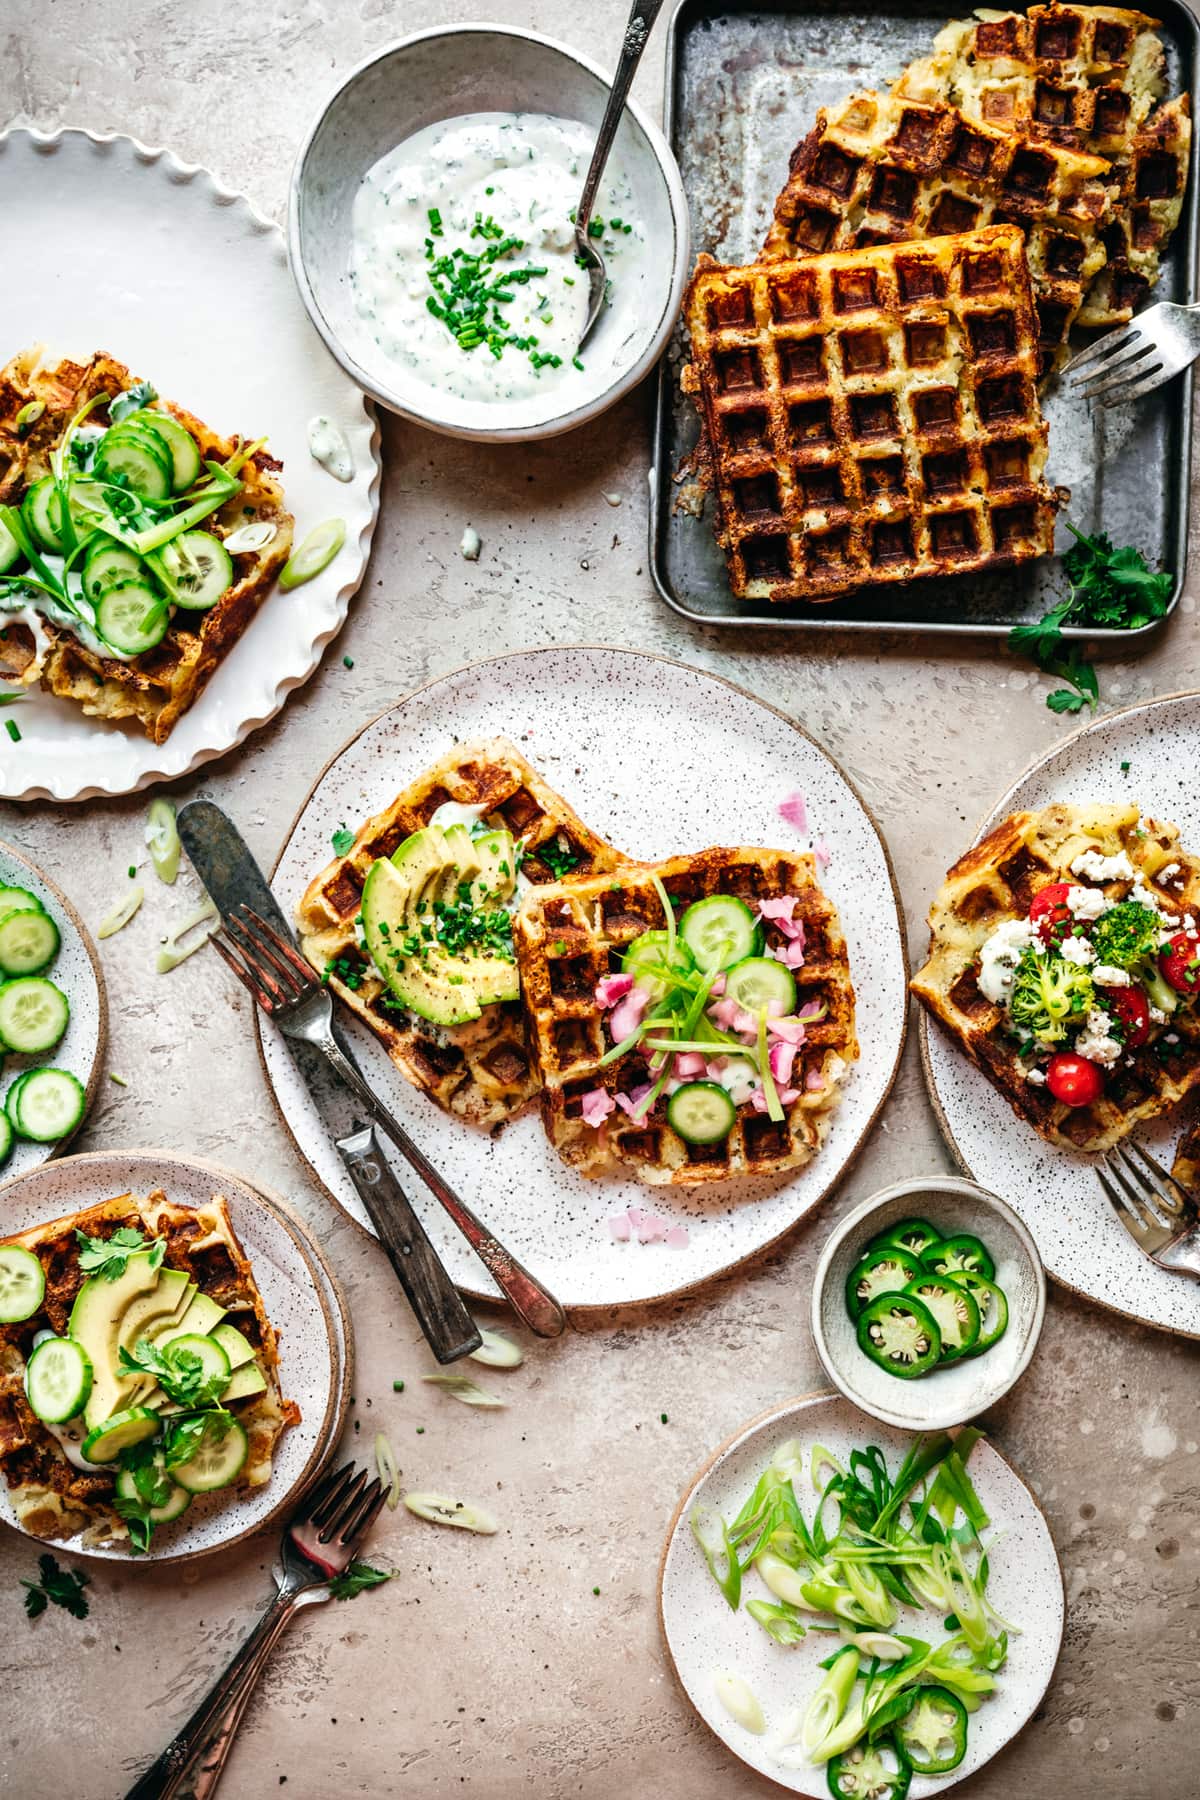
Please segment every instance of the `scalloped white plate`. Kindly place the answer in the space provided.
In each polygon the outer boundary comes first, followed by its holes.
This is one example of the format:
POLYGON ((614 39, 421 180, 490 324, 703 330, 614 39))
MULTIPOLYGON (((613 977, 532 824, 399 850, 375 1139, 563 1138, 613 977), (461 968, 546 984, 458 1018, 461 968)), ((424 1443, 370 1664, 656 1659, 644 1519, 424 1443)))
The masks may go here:
MULTIPOLYGON (((717 1449, 686 1490, 669 1527, 659 1575, 660 1624, 669 1657, 684 1692, 701 1719, 741 1761, 786 1790, 818 1800, 829 1795, 824 1767, 783 1767, 772 1754, 771 1737, 797 1707, 803 1707, 821 1679, 820 1662, 838 1641, 814 1630, 795 1648, 778 1647, 744 1609, 731 1612, 707 1569, 688 1522, 698 1502, 732 1520, 775 1451, 788 1439, 798 1438, 807 1453, 818 1443, 845 1466, 853 1449, 878 1444, 894 1477, 912 1435, 872 1421, 838 1395, 818 1394, 792 1400, 752 1420, 717 1449), (756 1737, 731 1718, 716 1695, 712 1678, 718 1669, 739 1673, 758 1697, 767 1719, 767 1734, 756 1737)), ((1065 1621, 1065 1598, 1061 1568, 1050 1530, 1033 1494, 1002 1454, 986 1441, 975 1446, 969 1465, 972 1481, 1000 1539, 991 1567, 989 1594, 999 1613, 1021 1628, 1010 1636, 1009 1659, 997 1676, 997 1689, 970 1718, 966 1756, 953 1773, 935 1778, 913 1775, 909 1800, 930 1800, 977 1772, 1022 1730, 1036 1713, 1051 1680, 1062 1643, 1065 1621)), ((943 1636, 941 1617, 904 1607, 896 1631, 932 1642, 943 1636)), ((812 1521, 815 1495, 806 1479, 797 1494, 806 1517, 812 1521)), ((756 1574, 748 1577, 745 1599, 771 1596, 756 1574)))
POLYGON ((342 623, 365 570, 377 515, 380 468, 377 425, 370 404, 327 352, 296 297, 281 230, 207 171, 128 138, 68 130, 47 136, 21 128, 0 135, 0 214, 20 251, 20 279, 0 283, 0 363, 27 345, 42 343, 50 361, 106 350, 221 432, 270 436, 299 540, 318 522, 337 515, 347 520, 346 545, 321 576, 288 594, 275 590, 199 699, 160 748, 131 728, 88 720, 75 706, 35 690, 18 710, 22 742, 0 738, 0 794, 7 798, 73 800, 128 793, 187 773, 234 747, 278 712, 290 691, 310 677, 342 623), (336 481, 312 460, 307 445, 307 421, 318 412, 334 418, 351 444, 357 473, 350 485, 336 481))
MULTIPOLYGON (((1048 1274, 1062 1285, 1121 1314, 1179 1335, 1200 1338, 1200 1284, 1158 1267, 1139 1250, 1117 1219, 1095 1176, 1096 1156, 1049 1145, 1011 1109, 1003 1097, 921 1011, 920 1044, 929 1091, 947 1142, 964 1173, 1008 1202, 1032 1233, 1048 1274)), ((1001 797, 976 832, 976 842, 1013 811, 1039 809, 1055 800, 1135 799, 1144 813, 1175 822, 1187 847, 1200 845, 1200 803, 1193 776, 1200 750, 1200 692, 1159 698, 1106 716, 1064 740, 1029 769, 1001 797)), ((1194 1103, 1186 1103, 1177 1113, 1138 1129, 1136 1136, 1169 1169, 1184 1122, 1194 1117, 1194 1103)))
MULTIPOLYGON (((811 1163, 784 1176, 673 1190, 614 1177, 588 1181, 557 1157, 533 1108, 492 1137, 443 1112, 401 1078, 377 1040, 349 1014, 341 1017, 369 1080, 438 1168, 566 1307, 576 1310, 658 1300, 705 1282, 773 1243, 822 1202, 856 1156, 892 1085, 905 1036, 907 969, 897 896, 886 849, 877 826, 848 777, 800 726, 744 690, 714 675, 656 655, 600 645, 522 651, 472 665, 435 681, 368 722, 322 772, 285 841, 271 884, 289 918, 312 876, 329 862, 331 832, 377 811, 456 741, 507 734, 596 831, 635 857, 655 858, 721 844, 801 845, 801 838, 778 816, 778 804, 797 787, 807 794, 812 831, 827 838, 833 857, 822 883, 841 913, 856 994, 860 1059, 849 1074, 826 1141, 811 1163), (633 1204, 687 1226, 687 1247, 615 1242, 606 1222, 633 1204)), ((282 1037, 256 1012, 264 1064, 281 1115, 311 1171, 339 1206, 366 1228, 366 1215, 282 1037)), ((497 1289, 462 1239, 398 1160, 400 1176, 457 1285, 492 1299, 497 1289)))

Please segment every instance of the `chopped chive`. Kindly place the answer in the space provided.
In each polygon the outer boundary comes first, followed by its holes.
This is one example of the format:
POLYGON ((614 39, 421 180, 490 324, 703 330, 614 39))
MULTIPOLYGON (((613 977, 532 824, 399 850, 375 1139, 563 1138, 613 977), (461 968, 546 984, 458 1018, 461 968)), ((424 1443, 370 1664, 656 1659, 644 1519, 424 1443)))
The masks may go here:
POLYGON ((342 660, 345 668, 349 670, 354 668, 354 661, 349 655, 345 655, 342 660))
POLYGON ((9 719, 5 721, 5 728, 10 738, 14 744, 19 743, 22 739, 22 735, 18 726, 14 720, 9 719))
POLYGON ((128 1087, 128 1082, 125 1077, 115 1072, 110 1071, 110 1080, 121 1087, 128 1087))
POLYGON ((129 865, 127 872, 129 879, 133 879, 136 875, 136 865, 129 865))
POLYGON ((393 1391, 399 1393, 404 1391, 405 1383, 402 1379, 393 1380, 393 1391))

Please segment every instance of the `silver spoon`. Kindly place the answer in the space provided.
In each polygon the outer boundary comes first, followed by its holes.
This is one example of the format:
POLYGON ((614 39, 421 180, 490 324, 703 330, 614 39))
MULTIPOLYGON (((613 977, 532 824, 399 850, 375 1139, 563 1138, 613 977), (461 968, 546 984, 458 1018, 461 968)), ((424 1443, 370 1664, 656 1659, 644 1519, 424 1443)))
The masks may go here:
POLYGON ((607 272, 603 255, 588 230, 600 180, 607 162, 624 109, 629 90, 663 0, 633 0, 624 35, 620 56, 576 215, 575 228, 577 254, 589 273, 589 310, 579 344, 581 350, 594 329, 605 302, 607 272))

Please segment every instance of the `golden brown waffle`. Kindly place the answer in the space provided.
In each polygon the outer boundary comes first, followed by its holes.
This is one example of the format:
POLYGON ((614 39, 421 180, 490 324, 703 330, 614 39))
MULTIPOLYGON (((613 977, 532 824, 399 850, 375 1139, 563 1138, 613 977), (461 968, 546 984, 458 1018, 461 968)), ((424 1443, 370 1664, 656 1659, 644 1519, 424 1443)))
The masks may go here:
POLYGON ((1026 235, 1043 373, 1064 356, 1069 330, 1091 280, 1107 260, 1101 229, 1111 218, 1115 191, 1109 165, 1101 159, 968 121, 957 109, 943 103, 923 104, 865 91, 818 112, 816 125, 791 155, 789 180, 776 201, 774 222, 764 244, 763 259, 803 257, 856 246, 930 238, 975 230, 993 223, 1016 223, 1026 235))
POLYGON ((971 120, 1103 157, 1113 165, 1116 193, 1114 221, 1104 234, 1110 260, 1094 279, 1079 316, 1080 326, 1102 329, 1129 318, 1157 280, 1159 262, 1179 218, 1188 169, 1191 127, 1188 96, 1157 106, 1164 91, 1164 53, 1157 33, 1158 19, 1116 7, 1032 6, 1027 14, 998 13, 950 23, 936 36, 932 53, 906 69, 892 90, 900 98, 953 104, 971 120))
MULTIPOLYGON (((1200 860, 1179 848, 1177 827, 1148 820, 1141 831, 1137 805, 1057 804, 1039 811, 1014 814, 999 825, 952 867, 930 910, 930 956, 911 984, 914 993, 1023 1118, 1051 1143, 1091 1151, 1107 1150, 1142 1121, 1167 1112, 1200 1081, 1200 1018, 1183 1008, 1169 1023, 1174 1046, 1161 1037, 1126 1055, 1108 1076, 1104 1095, 1091 1107, 1067 1108, 1024 1078, 1013 1039, 1004 1031, 1004 1013, 979 990, 976 963, 981 944, 1005 920, 1026 916, 1035 894, 1048 883, 1064 881, 1084 887, 1095 885, 1071 872, 1071 862, 1090 848, 1108 857, 1124 850, 1159 902, 1175 916, 1200 909, 1200 860)), ((1123 897, 1131 883, 1119 882, 1104 887, 1111 898, 1123 897)))
POLYGON ((1200 1203, 1200 1119, 1193 1121, 1178 1143, 1171 1171, 1173 1177, 1200 1203))
MULTIPOLYGON (((650 1185, 693 1185, 740 1175, 763 1175, 801 1166, 813 1156, 826 1133, 847 1065, 858 1058, 854 994, 839 917, 817 883, 812 856, 758 848, 717 848, 654 865, 625 864, 607 875, 556 884, 525 896, 514 927, 531 1050, 542 1085, 542 1119, 551 1141, 563 1159, 588 1177, 619 1169, 650 1185), (748 903, 792 893, 798 897, 794 918, 805 926, 807 960, 796 972, 798 1010, 813 1000, 825 1003, 825 1017, 809 1026, 791 1081, 800 1092, 780 1124, 744 1105, 727 1141, 711 1146, 688 1145, 667 1124, 663 1097, 639 1124, 618 1108, 598 1131, 583 1121, 582 1096, 598 1088, 623 1093, 645 1079, 646 1062, 632 1053, 603 1069, 598 1060, 611 1045, 595 992, 597 981, 619 967, 622 951, 643 931, 663 928, 666 919, 651 873, 659 877, 677 915, 695 901, 715 893, 734 894, 748 903)), ((783 942, 771 926, 767 945, 783 942)))
POLYGON ((268 1385, 263 1394, 230 1404, 247 1434, 250 1453, 232 1493, 267 1484, 270 1478, 274 1449, 282 1432, 301 1418, 296 1404, 283 1398, 279 1385, 277 1341, 247 1257, 229 1219, 226 1201, 218 1194, 201 1207, 181 1206, 158 1191, 143 1199, 129 1193, 1 1240, 31 1250, 42 1263, 47 1285, 41 1309, 25 1322, 0 1326, 0 1466, 16 1516, 26 1530, 41 1537, 65 1537, 83 1531, 90 1543, 126 1538, 126 1523, 111 1508, 114 1474, 98 1466, 94 1473, 77 1470, 63 1455, 55 1437, 30 1410, 24 1390, 25 1365, 38 1330, 66 1333, 72 1304, 86 1276, 79 1268, 76 1230, 106 1240, 121 1225, 167 1240, 163 1267, 182 1270, 227 1311, 230 1320, 250 1341, 268 1385))
MULTIPOLYGON (((260 450, 241 469, 242 490, 203 523, 203 529, 221 538, 247 523, 271 523, 276 534, 262 550, 233 555, 234 585, 205 613, 176 612, 164 639, 151 650, 125 661, 98 655, 65 630, 47 622, 43 628, 47 647, 42 652, 24 623, 0 629, 0 674, 30 686, 38 682, 55 696, 75 702, 88 717, 135 720, 150 739, 161 745, 249 626, 290 554, 294 520, 285 509, 279 462, 260 450)), ((39 368, 37 349, 18 354, 0 373, 0 502, 18 503, 29 486, 50 472, 50 455, 74 413, 95 394, 117 395, 134 385, 134 375, 112 357, 98 352, 87 365, 62 362, 54 368, 39 368), (17 413, 32 400, 43 402, 45 410, 24 437, 17 431, 17 413)), ((190 430, 204 459, 227 460, 239 448, 174 403, 160 400, 156 404, 190 430)), ((88 416, 93 423, 107 423, 107 408, 102 405, 88 416)))
POLYGON ((614 868, 624 858, 594 833, 506 738, 458 745, 405 790, 386 809, 360 826, 352 847, 312 880, 296 911, 302 951, 344 1003, 370 1027, 402 1074, 444 1109, 478 1126, 497 1127, 518 1113, 537 1091, 538 1081, 526 1048, 524 1023, 518 1001, 485 1006, 479 1018, 465 1025, 437 1027, 389 1001, 388 991, 360 947, 356 925, 363 885, 374 861, 388 856, 449 800, 480 809, 489 824, 506 827, 526 844, 522 876, 537 885, 555 877, 538 852, 549 848, 555 869, 571 857, 571 879, 614 868))
POLYGON ((683 386, 698 396, 704 423, 699 465, 716 492, 718 539, 725 551, 733 593, 754 600, 824 602, 863 586, 1018 564, 1051 551, 1056 497, 1043 481, 1047 429, 1039 413, 1032 305, 1021 230, 1007 225, 916 244, 890 245, 735 269, 701 258, 684 306, 693 352, 683 386))

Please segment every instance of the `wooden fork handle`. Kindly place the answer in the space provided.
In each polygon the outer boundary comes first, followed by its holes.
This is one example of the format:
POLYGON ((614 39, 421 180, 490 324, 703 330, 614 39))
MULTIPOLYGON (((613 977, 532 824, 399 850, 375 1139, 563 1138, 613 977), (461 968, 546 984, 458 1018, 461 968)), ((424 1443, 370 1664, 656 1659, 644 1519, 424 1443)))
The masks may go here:
POLYGON ((330 1031, 320 1045, 337 1072, 358 1097, 373 1120, 397 1146, 476 1253, 522 1321, 539 1337, 557 1337, 566 1327, 564 1310, 543 1285, 505 1248, 455 1192, 373 1092, 354 1065, 342 1053, 330 1031))

